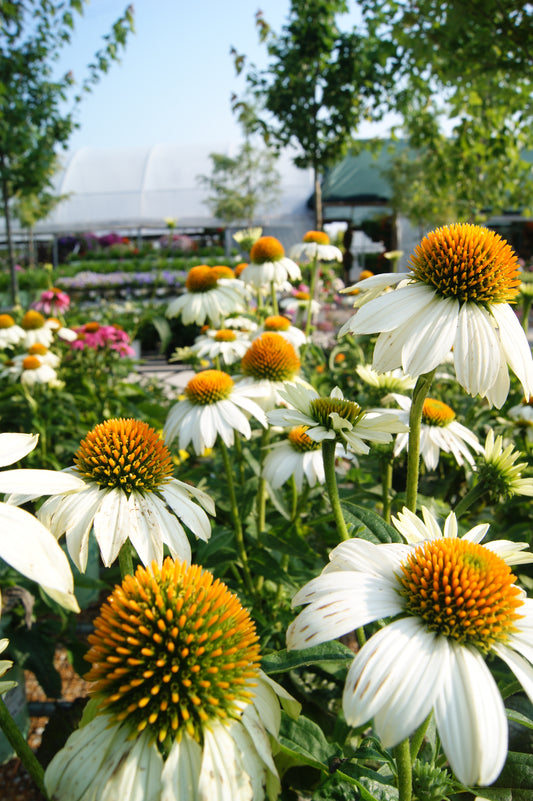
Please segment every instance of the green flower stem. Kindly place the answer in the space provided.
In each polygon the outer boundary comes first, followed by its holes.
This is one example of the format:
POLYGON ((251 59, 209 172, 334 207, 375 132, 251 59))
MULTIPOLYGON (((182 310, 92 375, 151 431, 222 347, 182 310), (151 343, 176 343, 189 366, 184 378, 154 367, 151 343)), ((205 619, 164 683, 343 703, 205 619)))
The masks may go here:
POLYGON ((322 441, 322 453, 325 475, 325 481, 328 494, 332 508, 337 529, 341 540, 348 540, 350 538, 344 517, 342 512, 335 473, 335 457, 336 439, 326 439, 322 441))
POLYGON ((418 728, 412 736, 410 742, 410 754, 411 764, 413 764, 418 754, 421 747, 430 722, 431 721, 432 713, 430 713, 426 719, 418 728))
POLYGON ((133 575, 134 571, 133 562, 133 556, 131 543, 128 538, 121 548, 119 554, 119 565, 122 579, 124 579, 126 575, 133 575))
POLYGON ((392 750, 396 761, 397 771, 398 793, 398 801, 411 801, 412 795, 412 767, 409 740, 407 737, 392 750))
POLYGON ((279 311, 278 309, 278 305, 276 289, 274 283, 275 282, 271 282, 271 301, 273 313, 273 315, 278 315, 279 311))
POLYGON ((407 464, 406 506, 411 512, 416 512, 419 475, 420 451, 420 439, 423 405, 433 378, 435 370, 418 377, 413 393, 412 403, 410 412, 409 423, 408 459, 407 464))
POLYGON ((464 497, 459 501, 454 510, 457 519, 464 515, 472 505, 482 498, 487 492, 483 482, 479 482, 477 485, 470 489, 464 497))
POLYGON ((0 698, 0 727, 8 741, 40 791, 47 800, 48 798, 44 785, 44 773, 43 768, 30 748, 18 728, 1 696, 0 698))
POLYGON ((260 471, 256 505, 257 511, 257 530, 259 534, 265 530, 266 518, 266 504, 267 492, 266 481, 263 476, 263 464, 265 456, 265 451, 270 437, 269 428, 262 430, 260 449, 260 471))
POLYGON ((382 458, 381 470, 382 476, 382 492, 383 514, 383 519, 389 524, 391 520, 391 495, 393 471, 393 458, 392 454, 388 454, 382 458))
POLYGON ((245 584, 247 591, 254 596, 254 588, 248 562, 248 558, 245 546, 242 525, 240 518, 236 495, 231 462, 228 450, 223 440, 219 438, 219 445, 221 452, 227 480, 231 512, 234 526, 234 530, 237 547, 242 564, 245 584))
POLYGON ((305 331, 305 335, 309 338, 312 328, 312 305, 314 298, 316 285, 316 281, 318 269, 318 259, 316 252, 311 267, 310 281, 309 294, 309 298, 307 310, 307 315, 305 331))

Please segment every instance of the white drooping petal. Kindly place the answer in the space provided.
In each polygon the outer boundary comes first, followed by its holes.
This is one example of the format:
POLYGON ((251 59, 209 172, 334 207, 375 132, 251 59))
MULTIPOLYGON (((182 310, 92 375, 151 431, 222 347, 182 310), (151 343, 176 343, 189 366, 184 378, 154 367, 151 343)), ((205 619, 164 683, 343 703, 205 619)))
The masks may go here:
POLYGON ((403 341, 402 356, 402 367, 405 373, 415 377, 430 372, 444 362, 452 347, 456 333, 458 312, 458 302, 449 298, 440 298, 435 295, 427 305, 416 313, 397 333, 398 338, 403 341))
POLYGON ((151 734, 147 731, 139 734, 133 742, 132 746, 101 790, 99 801, 118 801, 118 799, 127 799, 127 801, 160 801, 161 795, 161 775, 163 767, 163 760, 151 734))
POLYGON ((199 788, 199 783, 202 755, 201 746, 185 732, 180 739, 175 739, 169 754, 164 764, 161 777, 162 789, 160 801, 200 801, 199 788))
POLYGON ((464 303, 461 307, 458 318, 458 325, 454 345, 454 363, 457 380, 471 396, 479 395, 484 396, 496 381, 502 360, 502 353, 500 344, 491 315, 482 307, 475 303, 464 303))
POLYGON ((348 725, 359 726, 374 718, 379 735, 385 747, 392 747, 407 737, 425 720, 432 708, 440 686, 442 673, 447 664, 447 640, 431 633, 415 618, 404 618, 390 624, 373 635, 358 653, 348 672, 343 695, 343 709, 348 725))
POLYGON ((498 324, 501 344, 508 364, 522 385, 523 391, 526 398, 533 396, 533 362, 530 345, 523 329, 519 322, 513 309, 507 304, 503 303, 491 305, 491 311, 498 324))
POLYGON ((0 467, 4 467, 21 460, 33 450, 36 446, 39 438, 37 434, 13 433, 0 433, 0 467))
POLYGON ((94 517, 93 523, 95 536, 99 545, 101 556, 105 566, 110 566, 117 557, 122 546, 129 536, 130 513, 127 496, 122 490, 113 489, 103 493, 100 505, 94 517))
MULTIPOLYGON (((435 293, 422 283, 414 283, 377 297, 361 308, 340 328, 339 337, 348 332, 359 334, 370 334, 390 331, 402 325, 430 303, 435 293)), ((364 282, 360 282, 356 287, 364 290, 364 282)))
POLYGON ((252 801, 253 797, 251 779, 242 768, 240 756, 235 742, 230 731, 230 726, 216 722, 204 728, 204 742, 202 762, 199 784, 199 796, 201 801, 252 801))
POLYGON ((449 638, 451 660, 449 669, 443 673, 441 688, 435 703, 436 722, 444 750, 454 773, 461 782, 467 785, 489 785, 499 776, 507 755, 508 727, 503 701, 496 684, 481 654, 473 648, 458 644, 449 638))
POLYGON ((14 469, 0 472, 0 493, 26 493, 22 499, 14 498, 9 499, 9 503, 22 503, 36 496, 27 493, 27 489, 38 489, 39 496, 79 490, 84 488, 85 484, 81 478, 66 472, 41 469, 14 469))
POLYGON ((38 520, 25 510, 0 502, 0 557, 20 573, 43 586, 64 595, 69 608, 79 611, 73 591, 73 576, 66 556, 50 531, 38 520))
POLYGON ((375 620, 395 614, 402 610, 401 599, 396 589, 389 580, 359 573, 355 582, 349 572, 334 572, 323 574, 310 582, 311 586, 308 595, 316 599, 309 604, 287 628, 287 645, 289 649, 310 647, 346 634, 375 620))
POLYGON ((54 757, 46 769, 44 783, 48 794, 58 801, 100 801, 100 793, 108 777, 125 757, 131 748, 131 743, 128 739, 129 731, 128 727, 115 724, 111 726, 109 715, 98 715, 89 723, 72 734, 65 745, 54 757))
MULTIPOLYGON (((491 650, 505 662, 509 666, 520 683, 528 696, 529 700, 533 703, 533 666, 529 660, 509 647, 496 643, 491 650)), ((516 645, 514 642, 510 645, 516 645)))

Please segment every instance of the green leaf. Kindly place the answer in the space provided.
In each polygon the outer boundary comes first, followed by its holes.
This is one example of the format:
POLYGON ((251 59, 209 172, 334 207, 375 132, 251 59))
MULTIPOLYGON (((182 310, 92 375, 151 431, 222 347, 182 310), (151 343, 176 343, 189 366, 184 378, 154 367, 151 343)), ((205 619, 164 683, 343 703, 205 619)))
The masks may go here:
POLYGON ((375 512, 352 503, 343 501, 341 505, 347 525, 353 527, 352 535, 364 539, 377 543, 403 542, 400 533, 386 522, 375 512))
POLYGON ((348 664, 352 662, 355 654, 347 647, 336 640, 310 648, 292 651, 282 650, 274 654, 263 656, 262 663, 262 669, 268 674, 280 673, 315 664, 333 663, 348 664))

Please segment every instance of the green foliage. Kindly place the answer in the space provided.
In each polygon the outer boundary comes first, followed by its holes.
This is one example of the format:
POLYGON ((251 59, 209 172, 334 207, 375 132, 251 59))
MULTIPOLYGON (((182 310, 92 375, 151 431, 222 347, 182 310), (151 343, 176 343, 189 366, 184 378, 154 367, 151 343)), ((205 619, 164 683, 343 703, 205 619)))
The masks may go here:
POLYGON ((74 23, 74 13, 83 14, 83 2, 72 0, 68 3, 45 0, 32 0, 26 3, 15 3, 5 6, 0 31, 0 188, 2 196, 2 211, 6 219, 11 268, 13 304, 17 299, 17 286, 11 242, 9 204, 12 198, 38 196, 48 190, 57 157, 57 148, 65 146, 76 125, 75 110, 83 95, 94 87, 102 73, 106 72, 126 42, 127 35, 133 28, 133 8, 129 6, 104 39, 104 46, 96 55, 95 63, 89 66, 89 74, 76 93, 72 74, 68 73, 58 79, 54 75, 53 67, 63 47, 70 42, 74 23), (68 100, 74 101, 70 111, 64 111, 68 100))
MULTIPOLYGON (((362 119, 379 119, 386 87, 386 74, 384 70, 390 51, 388 43, 355 31, 340 31, 336 19, 348 11, 346 0, 292 0, 288 20, 281 33, 276 35, 259 11, 256 17, 260 40, 266 44, 269 60, 267 68, 259 70, 252 64, 246 75, 248 91, 254 101, 251 105, 246 98, 234 98, 234 109, 253 129, 262 133, 266 142, 278 147, 295 146, 298 152, 294 159, 298 167, 312 167, 317 177, 316 192, 319 188, 318 177, 325 169, 341 159, 353 141, 356 130, 362 119), (261 111, 251 116, 250 112, 255 103, 261 111)), ((244 70, 245 59, 234 51, 237 72, 244 70)), ((321 200, 317 196, 317 219, 321 228, 321 200)))
POLYGON ((215 217, 229 224, 236 223, 251 224, 260 210, 266 210, 279 198, 280 176, 276 168, 276 154, 270 150, 256 148, 247 140, 234 157, 219 153, 211 153, 212 173, 208 176, 202 175, 197 178, 210 192, 206 202, 215 217))
POLYGON ((398 87, 390 109, 401 116, 400 133, 410 146, 397 157, 388 175, 394 190, 393 204, 396 210, 406 214, 414 224, 426 227, 455 221, 477 221, 493 214, 527 209, 533 201, 530 161, 523 154, 533 146, 531 127, 531 63, 526 47, 532 20, 531 6, 515 0, 461 3, 454 0, 442 3, 435 0, 365 0, 362 5, 363 14, 370 31, 390 42, 397 54, 388 64, 398 87))

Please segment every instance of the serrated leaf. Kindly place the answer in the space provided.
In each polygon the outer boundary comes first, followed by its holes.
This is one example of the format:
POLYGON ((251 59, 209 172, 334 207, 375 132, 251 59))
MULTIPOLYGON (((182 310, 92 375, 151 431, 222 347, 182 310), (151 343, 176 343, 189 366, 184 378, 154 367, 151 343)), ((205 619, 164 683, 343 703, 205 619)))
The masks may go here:
POLYGON ((285 649, 274 654, 263 656, 262 667, 265 673, 272 674, 286 672, 298 668, 323 663, 339 663, 347 665, 353 661, 355 655, 348 647, 337 641, 332 641, 306 649, 290 651, 285 649))

